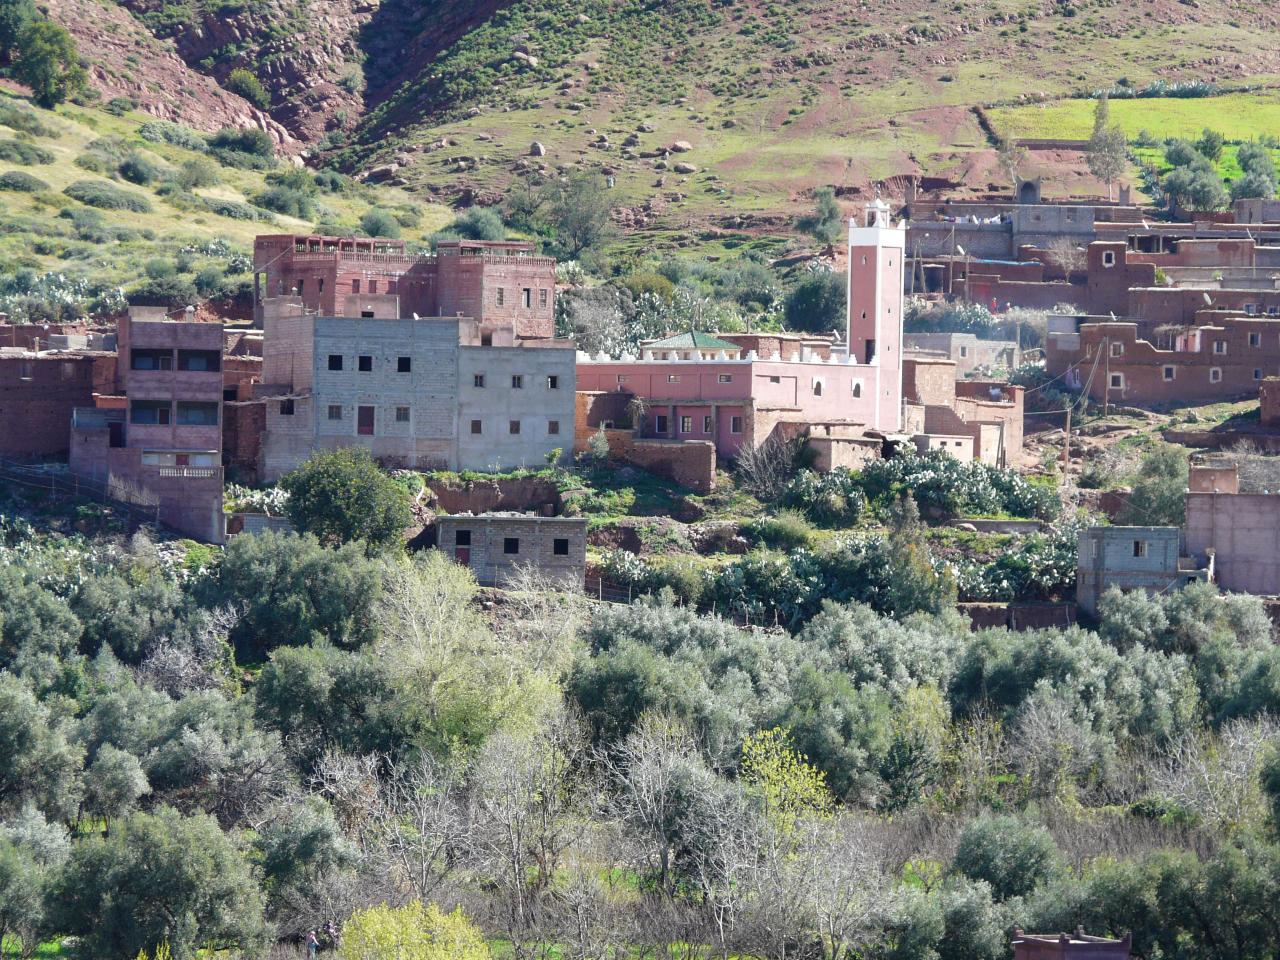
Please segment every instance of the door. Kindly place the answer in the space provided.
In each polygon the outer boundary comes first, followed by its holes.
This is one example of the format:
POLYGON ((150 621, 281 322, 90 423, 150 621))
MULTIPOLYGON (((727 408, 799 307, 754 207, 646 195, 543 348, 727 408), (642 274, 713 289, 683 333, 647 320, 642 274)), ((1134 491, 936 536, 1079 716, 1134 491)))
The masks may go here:
POLYGON ((463 566, 469 566, 470 558, 470 546, 457 546, 455 549, 455 559, 457 563, 463 566))
POLYGON ((359 435, 371 436, 374 435, 374 412, 375 408, 372 406, 359 406, 357 409, 357 431, 359 435))

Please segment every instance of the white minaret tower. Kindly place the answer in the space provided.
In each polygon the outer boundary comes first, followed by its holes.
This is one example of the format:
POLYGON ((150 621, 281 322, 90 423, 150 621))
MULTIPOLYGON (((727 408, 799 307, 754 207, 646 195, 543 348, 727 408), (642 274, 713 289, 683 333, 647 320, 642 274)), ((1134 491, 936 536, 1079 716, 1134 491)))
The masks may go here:
POLYGON ((858 226, 855 218, 850 220, 847 251, 849 256, 847 340, 850 357, 856 362, 877 368, 873 381, 876 385, 872 427, 894 432, 901 428, 902 338, 902 310, 906 223, 891 224, 889 206, 878 198, 865 206, 864 225, 858 226))

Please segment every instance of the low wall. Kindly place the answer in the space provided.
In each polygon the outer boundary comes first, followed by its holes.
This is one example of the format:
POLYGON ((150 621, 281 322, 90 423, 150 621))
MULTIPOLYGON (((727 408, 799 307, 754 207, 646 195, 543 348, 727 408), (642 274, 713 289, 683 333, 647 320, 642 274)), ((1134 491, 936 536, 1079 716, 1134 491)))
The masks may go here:
POLYGON ((1006 628, 1018 631, 1025 631, 1069 626, 1077 621, 1077 608, 1073 602, 1047 603, 963 603, 956 605, 959 611, 969 617, 973 629, 1006 628))
POLYGON ((972 527, 976 532, 987 533, 1014 534, 1030 534, 1040 532, 1044 527, 1043 521, 1031 519, 1024 520, 1018 519, 957 519, 952 521, 950 525, 954 527, 965 528, 972 527))
POLYGON ((1162 435, 1166 442, 1201 449, 1210 449, 1214 450, 1228 448, 1245 441, 1264 452, 1280 452, 1280 432, 1164 430, 1162 435))
POLYGON ((533 512, 546 516, 559 515, 563 505, 560 493, 554 481, 536 477, 518 477, 514 478, 487 478, 468 481, 449 481, 429 480, 428 486, 435 499, 433 506, 439 511, 451 514, 473 513, 478 514, 498 511, 533 512))

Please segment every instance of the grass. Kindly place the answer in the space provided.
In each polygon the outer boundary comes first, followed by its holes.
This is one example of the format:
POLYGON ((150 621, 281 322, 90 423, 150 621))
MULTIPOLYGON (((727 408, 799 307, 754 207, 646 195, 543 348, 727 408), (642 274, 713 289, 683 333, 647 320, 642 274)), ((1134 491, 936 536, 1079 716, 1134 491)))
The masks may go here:
MULTIPOLYGON (((1269 91, 1257 93, 1241 93, 1205 98, 1148 98, 1110 101, 1110 117, 1132 141, 1144 129, 1159 138, 1197 138, 1206 127, 1216 130, 1229 140, 1249 140, 1280 128, 1280 92, 1269 91)), ((1092 131, 1095 101, 1090 99, 1072 99, 1033 105, 993 109, 988 112, 1000 135, 1024 138, 1087 139, 1092 131)))

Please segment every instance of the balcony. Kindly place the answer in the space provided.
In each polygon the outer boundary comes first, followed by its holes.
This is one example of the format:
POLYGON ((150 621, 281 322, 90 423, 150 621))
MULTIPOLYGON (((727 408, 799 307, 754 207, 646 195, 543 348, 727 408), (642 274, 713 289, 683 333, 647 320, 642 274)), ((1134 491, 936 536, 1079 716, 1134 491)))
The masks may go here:
POLYGON ((162 466, 157 469, 160 477, 165 478, 206 479, 216 476, 220 469, 215 467, 171 466, 162 466))

